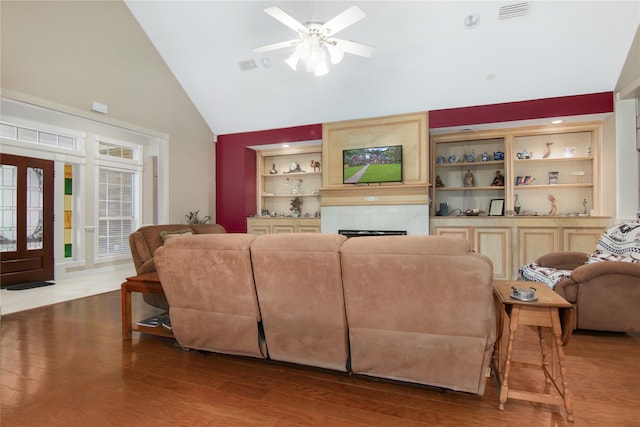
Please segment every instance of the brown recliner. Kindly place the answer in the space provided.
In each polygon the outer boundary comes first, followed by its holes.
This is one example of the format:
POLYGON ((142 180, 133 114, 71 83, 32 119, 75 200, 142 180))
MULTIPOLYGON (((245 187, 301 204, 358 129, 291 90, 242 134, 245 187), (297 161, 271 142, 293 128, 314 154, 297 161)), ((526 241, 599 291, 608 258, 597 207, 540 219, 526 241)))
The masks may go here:
MULTIPOLYGON (((190 230, 192 234, 213 234, 226 233, 226 230, 220 224, 163 224, 161 225, 150 225, 141 227, 129 236, 129 243, 135 269, 138 275, 155 272, 154 254, 157 249, 163 245, 162 233, 178 233, 190 230)), ((167 300, 164 296, 155 294, 144 294, 143 297, 145 302, 154 306, 167 310, 168 306, 167 300)))
POLYGON ((267 358, 267 347, 260 329, 261 316, 254 284, 254 271, 251 260, 250 247, 256 236, 249 234, 232 233, 213 235, 193 235, 169 240, 156 251, 156 262, 159 277, 170 305, 170 314, 174 336, 183 347, 222 353, 267 358))
POLYGON ((341 275, 340 248, 347 237, 335 234, 315 234, 311 237, 300 234, 281 233, 259 236, 251 246, 255 285, 258 296, 270 358, 275 360, 343 371, 347 371, 349 355, 348 336, 341 275))
POLYGON ((576 252, 556 252, 544 255, 531 264, 521 267, 520 272, 525 279, 543 282, 553 287, 555 291, 569 302, 573 304, 576 312, 574 328, 581 329, 618 332, 640 332, 640 262, 640 222, 631 222, 614 226, 601 236, 595 251, 591 254, 576 252))
POLYGON ((487 257, 474 252, 467 240, 442 236, 380 236, 350 238, 340 249, 345 303, 350 342, 352 372, 359 374, 430 385, 483 395, 496 337, 496 314, 493 296, 493 265, 487 257))

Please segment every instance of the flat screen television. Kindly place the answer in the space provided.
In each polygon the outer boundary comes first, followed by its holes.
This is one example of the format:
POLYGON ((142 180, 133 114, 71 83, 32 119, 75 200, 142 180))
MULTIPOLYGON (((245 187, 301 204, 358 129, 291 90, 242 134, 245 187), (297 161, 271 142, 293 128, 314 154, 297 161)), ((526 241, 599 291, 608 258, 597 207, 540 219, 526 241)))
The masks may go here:
POLYGON ((396 145, 392 146, 386 146, 362 148, 350 149, 343 150, 343 184, 361 184, 393 182, 402 182, 403 178, 403 174, 402 167, 403 163, 402 152, 402 145, 396 145))

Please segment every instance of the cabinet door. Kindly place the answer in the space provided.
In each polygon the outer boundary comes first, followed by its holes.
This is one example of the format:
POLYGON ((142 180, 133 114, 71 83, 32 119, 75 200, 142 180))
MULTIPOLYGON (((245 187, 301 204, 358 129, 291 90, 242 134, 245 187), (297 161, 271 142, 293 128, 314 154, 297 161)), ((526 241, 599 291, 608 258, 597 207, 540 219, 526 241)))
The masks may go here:
POLYGON ((519 246, 518 261, 518 266, 520 266, 531 263, 541 256, 548 253, 559 251, 559 233, 558 228, 519 227, 518 232, 519 246))
POLYGON ((320 233, 320 228, 319 226, 307 225, 301 225, 297 228, 297 232, 302 233, 320 233))
POLYGON ((283 225, 273 225, 272 228, 271 232, 274 233, 294 233, 294 225, 292 224, 287 225, 281 224, 283 225))
POLYGON ((600 237, 606 230, 598 228, 563 228, 563 251, 574 251, 588 253, 593 252, 600 237))
POLYGON ((512 247, 509 227, 489 227, 485 228, 474 228, 474 247, 476 251, 490 258, 493 264, 494 279, 505 280, 511 279, 512 251, 512 247))
POLYGON ((471 230, 467 227, 436 227, 434 230, 435 235, 462 238, 472 242, 472 235, 471 230))
POLYGON ((270 234, 272 228, 268 225, 248 225, 247 233, 257 235, 270 234))

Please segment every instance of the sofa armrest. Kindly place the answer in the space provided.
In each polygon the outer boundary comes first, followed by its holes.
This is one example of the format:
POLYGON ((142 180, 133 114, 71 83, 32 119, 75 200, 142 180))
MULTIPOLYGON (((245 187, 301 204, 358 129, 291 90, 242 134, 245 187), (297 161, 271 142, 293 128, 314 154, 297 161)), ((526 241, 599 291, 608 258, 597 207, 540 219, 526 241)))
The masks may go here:
POLYGON ((578 284, 571 278, 566 278, 557 283, 553 289, 558 294, 566 300, 571 303, 576 303, 577 299, 578 288, 578 284))
POLYGON ((135 231, 129 235, 129 241, 132 258, 137 274, 142 274, 156 270, 153 266, 153 255, 150 251, 143 234, 139 231, 135 231), (149 266, 142 267, 150 261, 154 270, 149 270, 149 266))
POLYGON ((619 275, 634 276, 640 280, 640 264, 631 263, 629 262, 607 261, 602 261, 583 265, 576 268, 572 271, 571 276, 572 280, 578 283, 586 282, 599 276, 611 274, 614 275, 619 275))
POLYGON ((560 270, 573 270, 586 262, 588 258, 588 254, 581 252, 554 252, 542 256, 535 261, 541 266, 553 268, 560 270))

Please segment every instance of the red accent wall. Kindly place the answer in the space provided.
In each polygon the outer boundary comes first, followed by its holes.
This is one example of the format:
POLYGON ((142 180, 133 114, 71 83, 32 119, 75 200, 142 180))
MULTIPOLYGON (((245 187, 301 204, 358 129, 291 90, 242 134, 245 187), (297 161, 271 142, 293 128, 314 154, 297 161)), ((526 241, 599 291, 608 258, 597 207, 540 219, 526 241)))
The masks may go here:
POLYGON ((246 217, 256 213, 257 208, 256 179, 256 156, 255 151, 246 147, 269 144, 322 139, 322 124, 310 125, 235 134, 219 135, 216 146, 216 222, 224 227, 229 232, 246 232, 246 217))
MULTIPOLYGON (((257 208, 256 179, 256 152, 246 147, 269 144, 322 139, 322 123, 302 126, 233 134, 219 135, 216 147, 216 222, 225 227, 228 232, 246 232, 246 217, 256 213, 257 208)), ((614 92, 598 93, 477 106, 437 110, 429 111, 429 128, 436 128, 557 117, 614 112, 614 92)))
POLYGON ((604 92, 600 93, 540 99, 524 101, 487 105, 429 111, 429 127, 433 128, 492 123, 545 118, 605 113, 613 112, 614 100, 613 92, 604 92))

